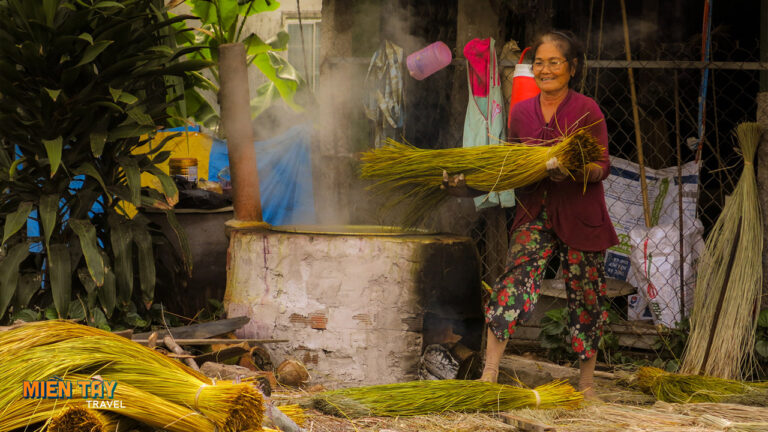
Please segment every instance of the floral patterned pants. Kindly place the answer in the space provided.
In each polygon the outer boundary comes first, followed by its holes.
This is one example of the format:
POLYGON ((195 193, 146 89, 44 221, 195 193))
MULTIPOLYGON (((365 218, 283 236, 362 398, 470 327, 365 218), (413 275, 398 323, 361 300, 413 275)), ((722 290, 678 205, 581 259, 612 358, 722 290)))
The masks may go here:
POLYGON ((603 252, 585 252, 568 247, 555 235, 543 209, 541 214, 534 220, 519 227, 512 233, 505 271, 493 285, 493 290, 485 307, 486 322, 495 335, 502 341, 513 335, 517 324, 530 318, 539 296, 543 274, 548 262, 555 253, 559 253, 567 293, 571 341, 572 347, 582 361, 594 356, 603 333, 603 325, 608 316, 608 303, 604 300, 606 289, 603 252))

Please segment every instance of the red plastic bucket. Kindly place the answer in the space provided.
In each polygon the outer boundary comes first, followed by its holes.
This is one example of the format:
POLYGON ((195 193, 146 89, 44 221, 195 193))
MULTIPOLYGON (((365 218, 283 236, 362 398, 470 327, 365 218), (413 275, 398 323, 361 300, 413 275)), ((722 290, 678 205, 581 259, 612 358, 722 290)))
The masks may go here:
POLYGON ((452 57, 452 53, 449 47, 441 41, 437 41, 407 56, 406 62, 410 75, 417 80, 422 80, 436 72, 451 63, 452 57))
POLYGON ((536 84, 532 70, 532 65, 522 63, 526 52, 531 48, 529 46, 523 50, 519 61, 514 70, 512 88, 510 98, 508 122, 508 128, 511 127, 511 117, 512 107, 520 101, 533 97, 539 94, 540 90, 536 84))

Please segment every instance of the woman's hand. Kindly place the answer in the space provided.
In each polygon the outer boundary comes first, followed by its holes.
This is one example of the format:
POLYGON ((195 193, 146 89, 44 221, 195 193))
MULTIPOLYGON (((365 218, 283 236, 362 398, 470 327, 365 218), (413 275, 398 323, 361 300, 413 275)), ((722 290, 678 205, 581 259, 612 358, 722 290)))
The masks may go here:
POLYGON ((444 169, 443 174, 443 179, 441 189, 445 190, 449 195, 457 197, 471 197, 472 195, 470 189, 466 185, 465 177, 463 173, 449 177, 448 173, 444 169))
POLYGON ((547 170, 550 180, 556 182, 560 182, 568 178, 568 175, 562 171, 558 159, 555 157, 553 157, 546 162, 546 166, 547 170))

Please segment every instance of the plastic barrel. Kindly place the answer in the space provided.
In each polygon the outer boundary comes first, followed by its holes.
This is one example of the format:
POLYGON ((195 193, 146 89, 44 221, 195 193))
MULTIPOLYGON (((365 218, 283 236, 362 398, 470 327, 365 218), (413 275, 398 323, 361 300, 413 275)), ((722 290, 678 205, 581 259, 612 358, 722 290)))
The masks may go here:
POLYGON ((406 61, 407 67, 411 76, 418 80, 422 80, 450 64, 452 59, 452 53, 449 47, 441 41, 437 41, 407 56, 406 61))

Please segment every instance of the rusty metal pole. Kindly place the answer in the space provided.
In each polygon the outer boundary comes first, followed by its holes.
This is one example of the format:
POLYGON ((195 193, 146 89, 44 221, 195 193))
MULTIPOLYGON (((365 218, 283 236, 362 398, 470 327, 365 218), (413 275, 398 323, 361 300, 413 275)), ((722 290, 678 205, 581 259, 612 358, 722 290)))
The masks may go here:
POLYGON ((254 145, 254 137, 250 115, 250 101, 245 46, 241 43, 219 45, 220 101, 222 125, 227 142, 235 221, 262 222, 262 216, 256 155, 254 145))

